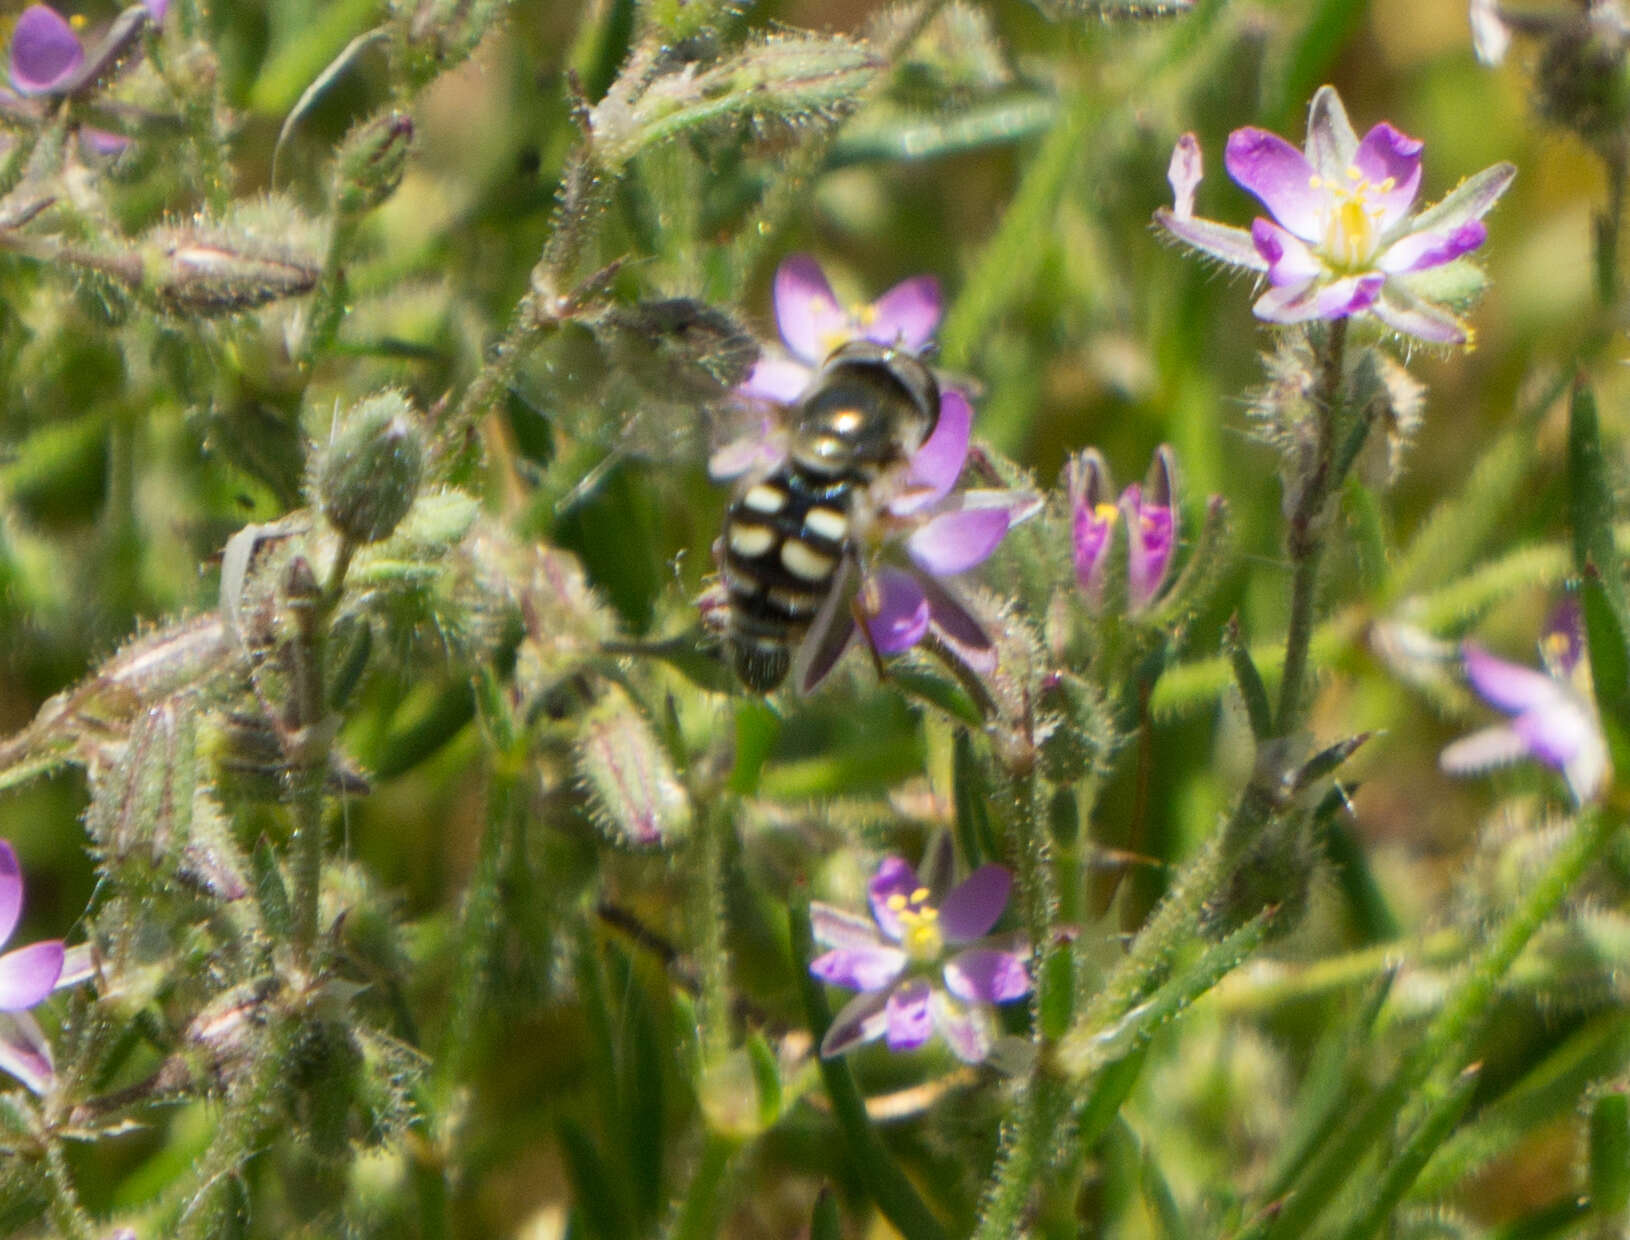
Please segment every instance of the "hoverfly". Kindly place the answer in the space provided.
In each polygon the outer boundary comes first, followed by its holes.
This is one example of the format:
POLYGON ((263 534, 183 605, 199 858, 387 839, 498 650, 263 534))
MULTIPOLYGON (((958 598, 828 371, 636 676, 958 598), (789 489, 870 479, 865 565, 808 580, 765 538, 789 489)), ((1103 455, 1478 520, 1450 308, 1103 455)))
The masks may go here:
POLYGON ((798 687, 803 692, 821 678, 841 653, 854 627, 848 609, 862 549, 883 505, 904 486, 907 464, 939 424, 941 403, 940 388, 931 370, 911 352, 857 339, 832 351, 792 409, 786 458, 769 473, 749 480, 729 507, 716 551, 728 600, 726 641, 737 676, 753 692, 771 692, 799 664, 798 687))

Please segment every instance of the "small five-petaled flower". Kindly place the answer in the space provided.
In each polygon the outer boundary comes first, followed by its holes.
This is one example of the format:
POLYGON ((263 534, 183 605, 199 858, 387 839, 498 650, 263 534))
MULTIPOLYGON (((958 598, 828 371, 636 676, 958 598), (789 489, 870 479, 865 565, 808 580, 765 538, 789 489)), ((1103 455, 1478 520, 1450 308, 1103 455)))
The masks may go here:
POLYGON ((820 1046, 822 1056, 833 1056, 880 1037, 894 1051, 917 1049, 938 1031, 959 1059, 973 1064, 985 1059, 994 1043, 989 1005, 1011 1003, 1028 997, 1032 989, 1026 945, 986 939, 1008 902, 1012 875, 999 865, 983 865, 947 893, 949 850, 930 850, 921 876, 898 856, 885 857, 869 885, 871 920, 819 903, 810 906, 815 940, 830 949, 810 963, 811 974, 826 982, 860 992, 835 1017, 820 1046))
POLYGON ((1471 686, 1489 703, 1511 716, 1510 721, 1476 732, 1451 743, 1440 755, 1440 766, 1451 773, 1471 773, 1531 758, 1562 772, 1576 803, 1582 804, 1597 797, 1610 771, 1608 753, 1587 679, 1588 673, 1578 607, 1570 601, 1559 607, 1540 645, 1545 671, 1502 660, 1472 642, 1463 644, 1463 665, 1471 686))
POLYGON ((1193 215, 1193 199, 1203 172, 1199 146, 1192 133, 1183 137, 1174 151, 1169 174, 1175 206, 1156 210, 1156 221, 1177 240, 1225 264, 1265 274, 1269 286, 1254 305, 1256 315, 1283 325, 1369 314, 1400 333, 1434 343, 1459 344, 1469 339, 1468 329, 1449 308, 1430 300, 1410 278, 1416 273, 1442 266, 1479 247, 1487 234, 1482 218, 1510 185, 1516 169, 1509 163, 1497 164, 1469 178, 1436 205, 1416 213, 1413 208, 1420 184, 1422 143, 1382 121, 1359 139, 1334 88, 1323 86, 1312 101, 1304 150, 1299 150, 1275 134, 1250 126, 1231 133, 1224 161, 1231 178, 1261 201, 1273 218, 1256 218, 1249 232, 1193 215))

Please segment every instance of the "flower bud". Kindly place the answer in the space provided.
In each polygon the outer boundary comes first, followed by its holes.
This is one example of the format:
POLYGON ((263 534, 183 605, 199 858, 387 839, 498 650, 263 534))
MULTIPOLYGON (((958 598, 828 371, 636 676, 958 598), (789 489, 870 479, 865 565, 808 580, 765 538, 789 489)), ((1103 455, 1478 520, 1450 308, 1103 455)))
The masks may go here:
POLYGON ((598 708, 585 720, 576 749, 576 765, 581 783, 589 796, 592 815, 609 837, 630 846, 645 847, 665 845, 688 831, 691 820, 691 806, 670 759, 648 722, 621 693, 609 692, 598 708))
POLYGON ((507 7, 507 0, 393 0, 392 9, 397 25, 405 34, 405 45, 410 58, 408 68, 412 78, 420 84, 465 60, 475 49, 488 30, 507 7))
POLYGON ((319 274, 319 264, 289 248, 249 234, 235 235, 233 230, 200 226, 158 229, 149 234, 143 250, 140 277, 142 288, 169 312, 184 316, 211 317, 245 311, 281 298, 300 295, 313 289, 319 274))
POLYGON ((400 393, 387 391, 368 398, 350 411, 318 456, 315 471, 315 497, 326 518, 345 538, 357 543, 372 543, 387 537, 411 508, 422 479, 425 449, 423 432, 411 407, 400 393))
POLYGON ((341 216, 357 216, 372 210, 390 197, 400 184, 413 143, 414 127, 412 119, 405 111, 388 109, 357 125, 348 133, 338 152, 334 193, 335 208, 341 216))

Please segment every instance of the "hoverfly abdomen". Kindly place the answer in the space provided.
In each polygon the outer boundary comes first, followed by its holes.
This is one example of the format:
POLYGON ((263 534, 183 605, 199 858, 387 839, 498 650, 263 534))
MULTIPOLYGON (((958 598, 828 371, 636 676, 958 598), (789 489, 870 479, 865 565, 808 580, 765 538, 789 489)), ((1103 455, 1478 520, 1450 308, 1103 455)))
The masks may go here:
POLYGON ((905 465, 935 427, 939 410, 939 390, 929 369, 911 355, 863 341, 840 346, 818 372, 795 409, 787 459, 772 473, 749 483, 727 510, 720 561, 730 606, 729 643, 736 672, 750 690, 766 693, 779 685, 791 669, 794 651, 819 618, 840 620, 822 607, 837 585, 845 559, 856 556, 857 527, 877 505, 856 500, 902 477, 905 465))

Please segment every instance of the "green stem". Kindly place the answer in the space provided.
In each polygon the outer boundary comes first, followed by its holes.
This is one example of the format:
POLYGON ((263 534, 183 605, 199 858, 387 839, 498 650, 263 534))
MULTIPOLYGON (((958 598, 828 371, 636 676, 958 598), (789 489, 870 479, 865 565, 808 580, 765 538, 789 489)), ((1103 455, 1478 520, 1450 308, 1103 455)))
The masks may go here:
POLYGON ((697 1165, 692 1172, 679 1213, 669 1232, 670 1240, 709 1240, 719 1234, 723 1201, 723 1188, 739 1143, 711 1132, 705 1142, 697 1165))
POLYGON ((1322 522, 1329 497, 1339 485, 1334 458, 1342 401, 1347 318, 1331 320, 1321 347, 1319 386, 1313 402, 1316 422, 1316 443, 1313 467, 1305 479, 1287 530, 1287 548, 1293 567, 1292 596, 1275 729, 1281 737, 1291 736, 1300 725, 1309 647, 1313 631, 1319 566, 1324 545, 1322 522))
POLYGON ((717 1063, 730 1048, 730 1004, 724 899, 726 842, 733 832, 733 816, 718 799, 702 813, 696 844, 698 856, 694 870, 693 909, 699 977, 698 1018, 705 1062, 717 1063))
POLYGON ((48 1209, 54 1228, 67 1240, 95 1240, 96 1232, 94 1224, 79 1201, 61 1143, 55 1136, 49 1136, 45 1144, 46 1180, 49 1190, 48 1209))
POLYGON ((1024 1222, 1033 1196, 1044 1182, 1047 1161, 1057 1142, 1057 1134, 1070 1113, 1072 1097, 1061 1079, 1049 1070, 1037 1070, 1024 1094, 1023 1107, 1016 1123, 1004 1133, 1004 1151, 989 1190, 973 1240, 1004 1240, 1024 1234, 1024 1222))

